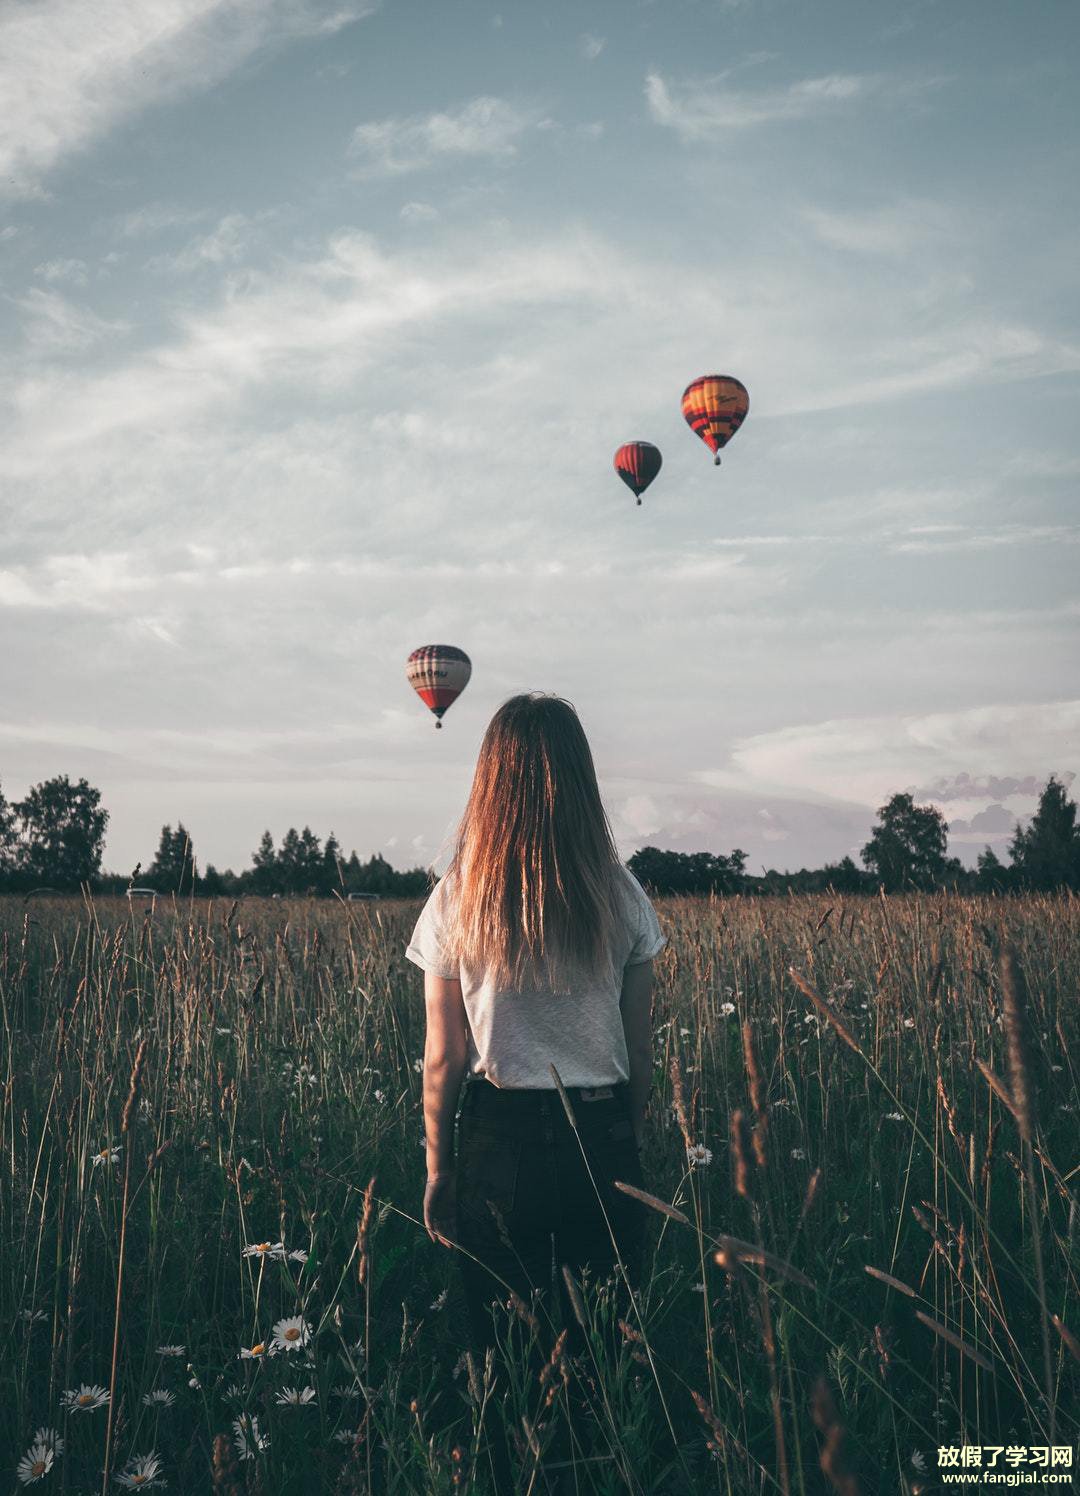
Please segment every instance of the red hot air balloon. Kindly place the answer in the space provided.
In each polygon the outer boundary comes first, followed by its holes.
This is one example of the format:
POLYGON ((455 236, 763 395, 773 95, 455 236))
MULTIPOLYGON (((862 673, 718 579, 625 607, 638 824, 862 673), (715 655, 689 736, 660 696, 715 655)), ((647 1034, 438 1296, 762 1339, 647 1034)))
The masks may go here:
POLYGON ((465 688, 471 676, 471 661, 465 652, 454 646, 436 644, 421 647, 413 651, 408 658, 406 666, 407 679, 422 700, 436 716, 436 728, 442 728, 441 718, 465 688))
POLYGON ((662 465, 662 456, 659 449, 653 444, 645 441, 633 441, 620 447, 614 455, 614 467, 619 476, 635 495, 637 504, 641 505, 641 496, 658 474, 662 465))
POLYGON ((749 408, 749 395, 744 385, 735 377, 724 375, 707 375, 694 380, 686 389, 682 398, 682 412, 687 422, 715 455, 715 464, 720 465, 719 452, 741 427, 749 408))

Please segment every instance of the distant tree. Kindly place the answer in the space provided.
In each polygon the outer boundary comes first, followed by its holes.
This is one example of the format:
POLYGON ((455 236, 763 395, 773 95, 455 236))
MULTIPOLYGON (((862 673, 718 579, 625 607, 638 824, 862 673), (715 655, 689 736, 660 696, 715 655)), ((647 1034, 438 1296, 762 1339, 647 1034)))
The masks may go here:
POLYGON ((879 821, 861 855, 864 864, 886 890, 929 889, 939 885, 959 868, 959 862, 946 859, 947 825, 944 815, 932 806, 916 806, 910 794, 897 793, 878 811, 879 821))
POLYGON ((33 881, 60 888, 74 889, 94 878, 100 867, 108 815, 100 806, 101 794, 83 778, 73 785, 67 775, 45 781, 31 788, 24 799, 12 807, 20 823, 23 866, 33 881))
POLYGON ((280 891, 280 878, 276 851, 270 830, 265 830, 258 847, 253 855, 250 879, 253 891, 264 895, 280 891))
POLYGON ((988 844, 977 859, 976 885, 979 892, 996 893, 1006 891, 1011 880, 1011 871, 998 857, 988 844))
POLYGON ((1077 806, 1068 796, 1066 787, 1052 775, 1041 795, 1035 815, 1026 830, 1017 825, 1010 847, 1012 871, 1022 886, 1040 890, 1050 890, 1063 887, 1080 888, 1080 831, 1076 826, 1077 806))
POLYGON ((657 894, 683 895, 737 892, 744 886, 746 855, 740 848, 725 856, 706 852, 684 853, 647 846, 634 853, 626 865, 642 885, 657 894))
POLYGON ((19 851, 17 825, 15 808, 9 804, 0 788, 0 887, 8 886, 15 878, 18 869, 19 851))
POLYGON ((301 833, 291 827, 285 834, 277 858, 280 890, 287 893, 302 894, 318 889, 322 868, 322 855, 319 840, 306 825, 301 833))
POLYGON ((146 874, 146 883, 161 892, 188 895, 194 891, 197 878, 197 870, 192 843, 189 835, 182 823, 178 823, 175 832, 168 824, 162 828, 157 852, 146 874))
POLYGON ((848 854, 838 864, 826 864, 821 871, 822 887, 826 889, 830 888, 839 893, 855 893, 865 891, 873 881, 867 873, 857 867, 852 858, 848 854))
POLYGON ((323 848, 318 879, 318 890, 320 894, 330 895, 341 890, 342 884, 342 849, 332 830, 323 848))

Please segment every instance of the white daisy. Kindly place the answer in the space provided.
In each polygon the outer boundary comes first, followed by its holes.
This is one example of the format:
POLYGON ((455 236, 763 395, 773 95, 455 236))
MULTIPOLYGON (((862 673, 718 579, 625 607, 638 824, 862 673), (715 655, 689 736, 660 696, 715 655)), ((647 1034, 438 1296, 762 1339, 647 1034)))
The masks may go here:
POLYGON ((910 1464, 915 1471, 919 1473, 925 1473, 926 1469, 926 1457, 921 1451, 915 1450, 910 1453, 909 1460, 910 1464))
POLYGON ((273 1349, 290 1352, 295 1351, 307 1345, 310 1339, 310 1330, 304 1318, 298 1315, 284 1318, 273 1325, 273 1349))
POLYGON ((804 1149, 800 1148, 793 1148, 791 1151, 791 1157, 796 1160, 805 1160, 807 1155, 804 1149))
POLYGON ((92 1160, 93 1167, 97 1168, 106 1165, 115 1166, 119 1165, 122 1146, 112 1147, 106 1147, 93 1155, 92 1160))
POLYGON ((448 1297, 448 1289, 444 1288, 429 1306, 429 1311, 441 1311, 445 1305, 448 1297))
POLYGON ((34 1483, 45 1478, 53 1468, 55 1458, 53 1449, 47 1444, 35 1441, 16 1466, 16 1476, 20 1483, 25 1484, 34 1483))
POLYGON ((235 1383, 230 1383, 223 1391, 223 1397, 228 1400, 244 1401, 246 1395, 246 1391, 235 1383))
POLYGON ((706 1286, 702 1281, 691 1285, 691 1291, 701 1294, 705 1294, 706 1290, 706 1286))
POLYGON ((157 1478, 162 1468, 161 1459, 154 1453, 129 1460, 127 1469, 114 1477, 118 1484, 129 1489, 165 1486, 165 1482, 157 1478))
POLYGON ((24 1308, 19 1311, 19 1318, 29 1327, 45 1321, 47 1317, 45 1313, 38 1309, 32 1309, 24 1308))
POLYGON ((143 1396, 142 1400, 143 1404, 149 1407, 156 1407, 161 1408, 174 1406, 176 1399, 175 1394, 167 1389, 154 1389, 143 1396))
POLYGON ((282 1260, 285 1255, 284 1245, 281 1241, 275 1242, 265 1241, 248 1245, 243 1248, 242 1255, 246 1258, 267 1258, 271 1260, 282 1260))
POLYGON ((241 1348, 239 1358, 243 1360, 257 1360, 274 1354, 274 1346, 269 1346, 264 1342, 259 1342, 248 1348, 241 1348))
POLYGON ((346 1399, 358 1399, 361 1395, 361 1388, 358 1382, 346 1385, 338 1385, 332 1388, 332 1395, 339 1398, 346 1399))
POLYGON ((259 1421, 256 1415, 244 1414, 233 1422, 234 1438, 234 1446, 239 1457, 246 1460, 254 1460, 258 1452, 267 1448, 269 1444, 269 1435, 262 1433, 259 1426, 259 1421))
POLYGON ((679 1031, 681 1037, 688 1037, 691 1033, 691 1029, 687 1027, 681 1027, 679 1031))
POLYGON ((300 1264, 307 1263, 310 1254, 305 1249, 292 1249, 287 1254, 289 1259, 300 1264))
POLYGON ((706 1166, 711 1164, 713 1160, 713 1152, 703 1144, 692 1144, 687 1147, 687 1159, 692 1167, 706 1166))
POLYGON ((160 1356, 175 1357, 182 1357, 186 1351, 186 1345, 167 1344, 157 1347, 157 1352, 160 1356))
POLYGON ((423 1074, 423 1062, 422 1058, 414 1059, 412 1068, 416 1074, 423 1074))
POLYGON ((380 1104, 385 1101, 385 1094, 381 1089, 376 1089, 373 1094, 376 1102, 380 1104))
POLYGON ((308 1406, 316 1401, 316 1393, 314 1387, 306 1385, 303 1389, 283 1388, 277 1393, 275 1401, 279 1404, 285 1406, 308 1406))
POLYGON ((905 1120, 903 1115, 900 1111, 896 1111, 885 1114, 885 1120, 896 1122, 902 1122, 905 1120))
POLYGON ((31 1443, 36 1444, 43 1444, 50 1448, 56 1456, 64 1454, 65 1440, 54 1430, 44 1425, 36 1430, 31 1443))
POLYGON ((908 1029, 915 1028, 915 1019, 906 1016, 903 1020, 903 1026, 908 1029))
POLYGON ((110 1400, 110 1393, 106 1388, 95 1384, 83 1384, 77 1389, 66 1390, 62 1395, 61 1403, 64 1408, 73 1411, 92 1411, 107 1405, 110 1400))
POLYGON ((341 1429, 332 1434, 332 1439, 336 1442, 343 1444, 353 1444, 358 1436, 359 1431, 355 1429, 341 1429))
POLYGON ((736 1010, 735 1004, 729 1001, 726 1001, 719 1005, 719 1014, 725 1018, 734 1014, 736 1010))

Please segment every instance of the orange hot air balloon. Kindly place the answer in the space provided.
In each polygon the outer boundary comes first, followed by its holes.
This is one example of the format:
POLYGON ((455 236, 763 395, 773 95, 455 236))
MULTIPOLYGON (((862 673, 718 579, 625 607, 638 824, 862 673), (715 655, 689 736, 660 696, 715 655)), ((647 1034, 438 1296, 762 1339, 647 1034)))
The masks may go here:
POLYGON ((633 441, 620 447, 614 455, 614 467, 619 476, 635 495, 637 504, 641 505, 641 496, 658 474, 662 465, 662 456, 659 449, 652 443, 644 441, 633 441))
POLYGON ((406 666, 407 679, 422 700, 436 716, 436 728, 442 728, 441 718, 465 688, 471 676, 471 661, 465 652, 454 646, 436 644, 421 647, 413 651, 408 658, 406 666))
POLYGON ((694 380, 686 389, 682 398, 682 412, 686 421, 715 455, 715 464, 720 466, 719 452, 741 427, 749 408, 749 395, 744 385, 736 378, 726 375, 707 375, 694 380))

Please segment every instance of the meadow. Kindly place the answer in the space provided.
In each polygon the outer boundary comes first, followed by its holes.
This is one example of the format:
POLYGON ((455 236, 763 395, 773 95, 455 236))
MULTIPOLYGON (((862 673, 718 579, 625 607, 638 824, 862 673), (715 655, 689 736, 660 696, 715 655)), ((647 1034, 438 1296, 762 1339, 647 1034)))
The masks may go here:
POLYGON ((916 1492, 939 1488, 938 1449, 1000 1446, 999 1469, 1036 1469, 1037 1450, 1076 1446, 1080 1383, 1078 1268, 1080 903, 1074 898, 937 897, 668 900, 657 906, 670 944, 656 964, 656 1079, 642 1160, 652 1202, 646 1285, 605 1361, 610 1291, 580 1284, 575 1305, 591 1328, 587 1360, 571 1366, 543 1305, 505 1308, 509 1363, 476 1364, 464 1352, 464 1318, 451 1257, 422 1231, 422 977, 402 956, 417 904, 158 900, 152 912, 117 899, 0 900, 0 1326, 0 1481, 75 1494, 166 1483, 175 1492, 483 1492, 492 1407, 501 1406, 516 1447, 521 1492, 547 1490, 546 1466, 575 1387, 592 1408, 574 1421, 572 1478, 580 1492, 916 1492))

